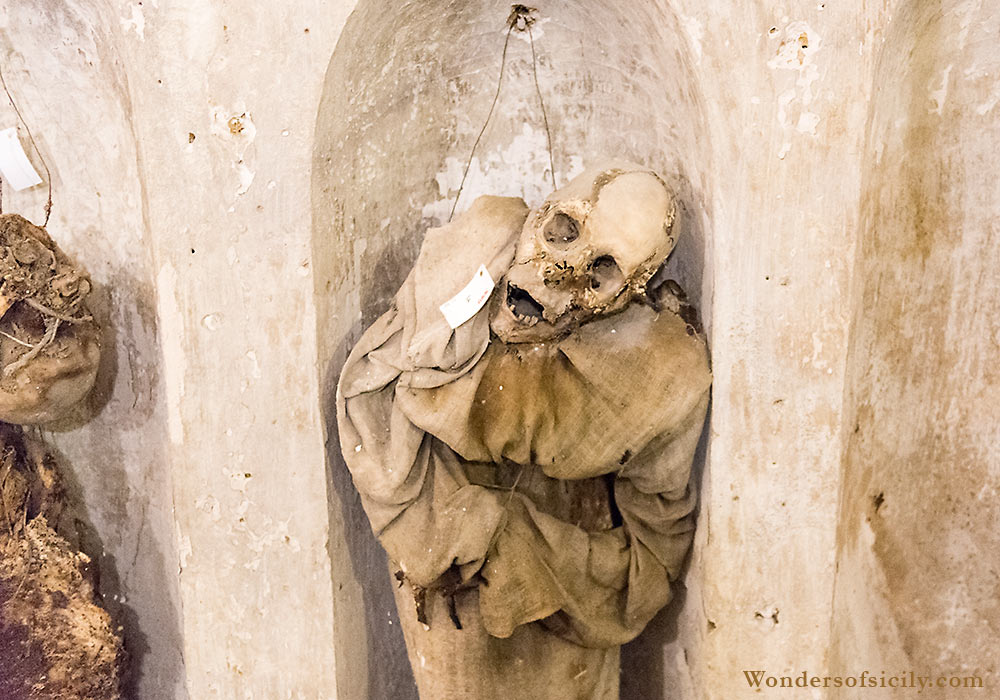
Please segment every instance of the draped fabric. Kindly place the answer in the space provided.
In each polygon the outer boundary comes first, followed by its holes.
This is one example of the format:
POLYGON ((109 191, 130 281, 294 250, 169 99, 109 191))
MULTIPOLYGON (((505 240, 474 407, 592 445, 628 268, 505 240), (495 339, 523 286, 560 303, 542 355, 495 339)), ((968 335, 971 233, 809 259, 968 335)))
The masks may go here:
POLYGON ((590 647, 609 647, 632 640, 670 597, 670 581, 676 577, 691 540, 695 497, 689 470, 705 416, 711 379, 704 342, 676 312, 634 304, 621 313, 585 324, 561 340, 538 344, 504 344, 489 334, 490 303, 455 330, 448 325, 438 307, 462 289, 482 263, 496 281, 505 273, 527 211, 520 199, 483 197, 452 223, 428 232, 415 266, 387 312, 364 333, 344 366, 338 389, 338 424, 342 450, 374 531, 392 559, 414 585, 433 588, 449 570, 479 585, 480 612, 487 632, 496 637, 509 637, 517 626, 538 620, 565 639, 590 647))

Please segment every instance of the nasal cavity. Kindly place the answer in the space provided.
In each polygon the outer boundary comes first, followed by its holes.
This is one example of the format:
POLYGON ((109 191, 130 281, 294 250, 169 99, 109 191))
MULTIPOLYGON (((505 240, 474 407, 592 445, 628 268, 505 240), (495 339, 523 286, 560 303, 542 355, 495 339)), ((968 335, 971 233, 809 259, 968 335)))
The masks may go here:
POLYGON ((544 229, 544 238, 550 244, 556 247, 563 247, 568 245, 574 241, 579 237, 579 229, 578 224, 574 219, 563 213, 557 213, 549 220, 544 229))

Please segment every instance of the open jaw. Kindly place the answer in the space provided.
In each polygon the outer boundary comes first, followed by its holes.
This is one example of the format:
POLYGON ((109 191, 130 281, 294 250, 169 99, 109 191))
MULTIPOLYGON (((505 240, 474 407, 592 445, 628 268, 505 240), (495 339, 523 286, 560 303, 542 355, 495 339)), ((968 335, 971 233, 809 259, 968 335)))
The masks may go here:
POLYGON ((508 282, 506 294, 506 305, 517 322, 521 325, 527 327, 533 326, 543 319, 544 307, 538 302, 526 291, 508 282))
POLYGON ((505 343, 538 343, 557 338, 567 331, 572 321, 572 314, 564 314, 556 318, 554 322, 547 321, 546 314, 552 312, 529 292, 507 280, 503 280, 491 318, 490 325, 493 332, 505 343))

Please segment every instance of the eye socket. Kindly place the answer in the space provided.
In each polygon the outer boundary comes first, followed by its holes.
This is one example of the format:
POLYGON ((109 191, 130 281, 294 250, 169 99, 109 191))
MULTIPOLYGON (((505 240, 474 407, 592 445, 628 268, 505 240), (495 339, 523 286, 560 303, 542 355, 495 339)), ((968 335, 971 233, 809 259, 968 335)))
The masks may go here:
POLYGON ((618 289, 624 280, 624 275, 613 257, 609 255, 604 255, 595 259, 590 266, 590 287, 595 290, 604 289, 618 289))
POLYGON ((545 226, 543 232, 545 240, 550 244, 557 247, 563 247, 575 241, 579 236, 579 228, 577 222, 566 214, 560 213, 556 213, 545 226))

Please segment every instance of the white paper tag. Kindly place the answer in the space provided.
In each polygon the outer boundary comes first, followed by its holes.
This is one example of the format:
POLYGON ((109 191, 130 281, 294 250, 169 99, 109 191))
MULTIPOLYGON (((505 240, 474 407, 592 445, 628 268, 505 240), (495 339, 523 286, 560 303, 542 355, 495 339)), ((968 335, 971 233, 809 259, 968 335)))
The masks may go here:
POLYGON ((39 184, 43 181, 34 169, 21 145, 17 135, 16 128, 13 127, 0 131, 0 172, 5 180, 17 191, 39 184))
POLYGON ((495 284, 486 267, 481 264, 472 280, 457 294, 439 307, 450 327, 454 329, 470 319, 484 306, 494 288, 495 284))

